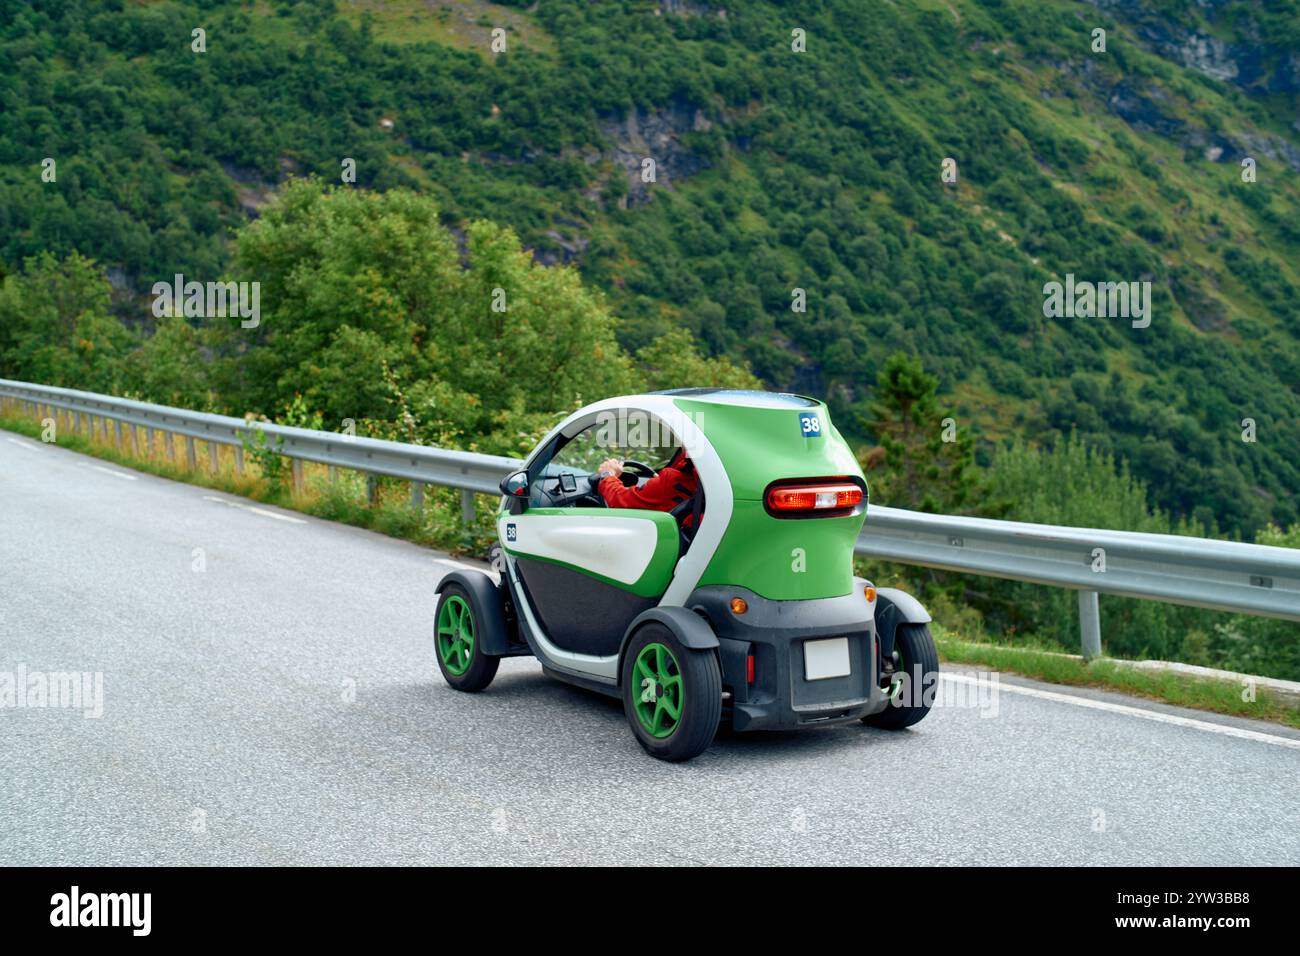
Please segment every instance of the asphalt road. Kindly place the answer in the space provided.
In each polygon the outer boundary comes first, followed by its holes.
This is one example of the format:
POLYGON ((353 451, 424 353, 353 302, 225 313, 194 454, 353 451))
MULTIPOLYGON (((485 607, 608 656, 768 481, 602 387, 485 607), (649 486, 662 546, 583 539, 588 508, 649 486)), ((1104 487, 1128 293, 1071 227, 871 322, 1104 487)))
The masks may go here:
POLYGON ((778 734, 724 735, 691 764, 666 766, 638 748, 616 702, 547 680, 531 658, 506 661, 488 692, 469 696, 447 689, 437 672, 431 640, 435 582, 448 568, 445 557, 406 543, 137 473, 0 431, 0 703, 6 674, 101 673, 102 716, 92 717, 94 678, 80 708, 7 705, 0 710, 0 864, 706 863, 711 864, 1300 864, 1300 735, 1269 725, 1001 677, 994 710, 987 678, 958 670, 944 690, 984 690, 984 707, 944 705, 911 731, 893 734, 854 726, 778 734))

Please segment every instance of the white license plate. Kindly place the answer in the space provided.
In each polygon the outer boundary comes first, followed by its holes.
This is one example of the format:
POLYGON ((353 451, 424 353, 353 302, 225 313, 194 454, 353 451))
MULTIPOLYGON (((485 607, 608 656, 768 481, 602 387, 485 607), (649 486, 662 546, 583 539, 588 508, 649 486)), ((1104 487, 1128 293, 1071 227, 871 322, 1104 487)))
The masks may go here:
POLYGON ((848 637, 840 637, 830 639, 805 641, 803 645, 805 661, 805 678, 810 681, 850 675, 851 671, 848 637))

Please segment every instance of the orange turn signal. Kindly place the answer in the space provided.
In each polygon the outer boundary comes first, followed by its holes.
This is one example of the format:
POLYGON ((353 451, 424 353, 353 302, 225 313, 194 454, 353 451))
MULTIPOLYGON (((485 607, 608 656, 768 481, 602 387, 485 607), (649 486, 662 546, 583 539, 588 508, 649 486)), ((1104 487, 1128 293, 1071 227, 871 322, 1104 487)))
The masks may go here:
POLYGON ((864 586, 863 592, 868 602, 874 602, 876 598, 876 589, 872 586, 864 586))
POLYGON ((730 601, 730 609, 734 614, 741 615, 747 612, 748 608, 747 602, 743 598, 735 597, 730 601))

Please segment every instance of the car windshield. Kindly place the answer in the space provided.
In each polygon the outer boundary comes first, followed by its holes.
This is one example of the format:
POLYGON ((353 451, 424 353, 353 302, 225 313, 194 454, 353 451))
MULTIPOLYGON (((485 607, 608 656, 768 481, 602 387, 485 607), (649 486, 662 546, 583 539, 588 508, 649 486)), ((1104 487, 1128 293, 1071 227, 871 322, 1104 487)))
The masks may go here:
POLYGON ((615 413, 603 418, 576 435, 563 446, 540 473, 551 478, 563 473, 593 474, 602 462, 610 458, 639 461, 658 469, 669 462, 681 443, 670 429, 656 418, 640 412, 630 411, 615 413))

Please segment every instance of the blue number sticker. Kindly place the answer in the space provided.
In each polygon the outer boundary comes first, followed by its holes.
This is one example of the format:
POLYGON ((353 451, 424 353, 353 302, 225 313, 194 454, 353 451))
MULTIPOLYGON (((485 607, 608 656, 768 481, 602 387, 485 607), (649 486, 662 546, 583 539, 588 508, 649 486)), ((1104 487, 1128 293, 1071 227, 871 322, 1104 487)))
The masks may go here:
POLYGON ((816 413, 808 412, 801 412, 799 416, 800 430, 802 435, 807 438, 821 437, 822 433, 819 417, 816 413))
POLYGON ((513 542, 517 540, 517 532, 515 523, 507 523, 506 528, 506 535, 507 541, 513 542))

